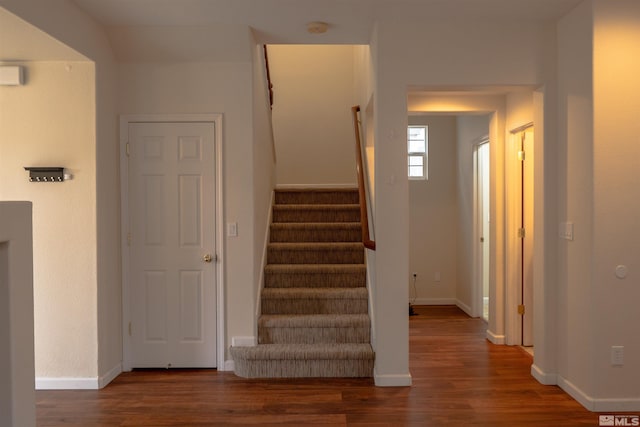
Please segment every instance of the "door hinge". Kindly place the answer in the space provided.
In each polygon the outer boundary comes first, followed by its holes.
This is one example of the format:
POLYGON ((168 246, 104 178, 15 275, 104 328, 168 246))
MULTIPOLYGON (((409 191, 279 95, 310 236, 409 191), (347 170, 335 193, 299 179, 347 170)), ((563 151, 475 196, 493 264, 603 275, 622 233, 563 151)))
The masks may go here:
POLYGON ((518 155, 517 153, 518 158, 520 161, 524 161, 525 159, 525 151, 518 151, 518 155))
POLYGON ((130 321, 128 324, 128 333, 130 337, 132 334, 132 324, 130 321))
POLYGON ((521 304, 522 305, 518 305, 518 314, 520 315, 524 315, 525 313, 525 305, 521 304))
POLYGON ((127 141, 125 148, 126 156, 129 157, 130 157, 130 145, 127 141))
POLYGON ((525 228, 519 228, 517 234, 518 234, 518 238, 525 238, 525 228))
POLYGON ((131 232, 128 232, 127 235, 127 245, 130 246, 131 246, 132 236, 131 232))

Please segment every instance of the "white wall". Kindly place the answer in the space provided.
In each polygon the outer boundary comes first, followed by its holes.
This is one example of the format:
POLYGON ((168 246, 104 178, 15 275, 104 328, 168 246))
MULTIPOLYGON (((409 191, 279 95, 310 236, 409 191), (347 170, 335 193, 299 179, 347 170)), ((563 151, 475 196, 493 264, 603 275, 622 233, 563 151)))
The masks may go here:
MULTIPOLYGON (((117 147, 115 107, 114 63, 111 48, 104 32, 95 22, 68 0, 1 0, 0 5, 42 31, 64 44, 70 58, 85 57, 88 63, 71 63, 68 69, 65 63, 36 64, 38 94, 32 94, 33 105, 23 101, 22 114, 15 114, 17 122, 27 124, 27 134, 35 136, 25 149, 14 143, 10 148, 35 160, 45 162, 56 161, 78 172, 79 181, 64 183, 64 196, 59 198, 49 192, 38 196, 49 200, 40 208, 34 206, 34 234, 40 234, 40 229, 47 229, 39 239, 44 246, 34 247, 34 254, 43 253, 48 258, 37 269, 50 269, 52 274, 44 283, 36 283, 36 317, 41 319, 42 333, 36 328, 36 374, 52 385, 64 387, 66 383, 61 377, 81 378, 82 387, 95 387, 103 385, 118 372, 121 358, 120 295, 120 264, 119 241, 119 221, 117 147), (47 305, 40 310, 37 306, 38 288, 46 288, 47 305), (71 243, 59 252, 59 240, 50 238, 57 233, 63 238, 71 235, 71 243), (48 254, 61 258, 62 262, 53 267, 48 254), (71 231, 66 236, 60 229, 60 224, 67 224, 71 231), (51 280, 62 284, 60 288, 46 284, 51 280), (72 197, 72 204, 65 204, 64 197, 72 197), (34 116, 41 121, 33 126, 34 116), (37 212, 47 210, 47 216, 37 212), (78 263, 78 269, 68 267, 78 263), (64 258, 66 251, 73 252, 64 258), (50 141, 58 139, 53 146, 50 141)), ((20 194, 30 199, 35 187, 28 187, 30 192, 20 194)), ((18 160, 22 166, 27 157, 18 160)))
POLYGON ((62 63, 27 63, 28 77, 26 86, 0 88, 0 200, 28 200, 33 202, 34 254, 35 357, 36 377, 97 377, 97 312, 96 218, 95 115, 94 65, 88 62, 62 63), (74 176, 73 180, 60 183, 31 183, 23 166, 64 166, 74 176))
MULTIPOLYGON (((405 314, 408 290, 399 289, 409 276, 407 260, 409 256, 408 185, 404 173, 406 162, 404 147, 406 135, 407 88, 456 88, 511 84, 536 85, 553 78, 555 59, 553 55, 555 32, 552 25, 537 23, 532 21, 496 22, 489 20, 441 20, 434 18, 417 17, 413 20, 396 20, 390 4, 388 14, 377 23, 376 91, 376 238, 378 246, 376 271, 378 292, 384 304, 385 324, 378 331, 378 341, 381 346, 394 349, 394 355, 378 357, 377 368, 390 370, 399 375, 408 371, 407 323, 405 314), (425 40, 439 41, 428 44, 425 40)), ((492 183, 503 181, 501 176, 492 176, 492 183)), ((492 153, 492 163, 496 153, 492 153)))
POLYGON ((457 117, 457 180, 457 243, 456 247, 457 269, 456 298, 460 304, 472 308, 474 303, 474 270, 473 247, 474 225, 474 192, 473 159, 474 145, 478 143, 481 138, 489 136, 490 114, 462 115, 457 117))
POLYGON ((409 125, 428 125, 428 180, 409 180, 409 237, 410 250, 409 267, 411 274, 418 273, 414 288, 412 275, 409 280, 409 298, 417 304, 455 304, 457 281, 457 241, 458 229, 456 220, 458 213, 456 186, 457 181, 456 170, 456 116, 415 116, 411 115, 408 119, 409 125))
POLYGON ((640 190, 638 186, 638 172, 640 168, 640 122, 637 114, 640 109, 640 83, 637 78, 640 72, 640 2, 627 0, 612 2, 594 0, 593 103, 593 230, 591 299, 590 303, 592 347, 592 363, 593 387, 589 392, 596 400, 596 408, 617 409, 624 405, 610 406, 604 399, 629 400, 626 410, 640 411, 640 397, 638 386, 640 381, 640 343, 636 326, 640 323, 638 275, 640 271, 640 230, 636 227, 640 205, 640 190), (625 346, 624 367, 611 367, 611 347, 615 345, 625 346), (625 265, 629 272, 625 279, 615 277, 614 270, 617 265, 625 265))
POLYGON ((592 66, 592 12, 590 2, 584 2, 558 23, 558 86, 559 98, 557 163, 558 173, 558 221, 573 221, 575 237, 573 241, 554 239, 558 246, 557 295, 558 304, 557 341, 557 368, 562 384, 563 378, 576 389, 590 393, 593 389, 593 325, 591 293, 592 281, 591 272, 593 237, 593 141, 592 66))
POLYGON ((320 184, 356 184, 354 135, 350 109, 354 104, 354 59, 355 47, 348 45, 269 45, 269 62, 274 89, 273 123, 277 157, 277 185, 320 184))
POLYGON ((0 425, 8 427, 36 426, 34 380, 33 277, 32 226, 32 205, 28 202, 0 202, 0 425))
MULTIPOLYGON (((122 114, 205 113, 223 112, 224 222, 238 222, 238 237, 225 237, 225 282, 227 343, 226 348, 230 345, 232 336, 252 336, 255 328, 255 266, 257 262, 254 258, 258 252, 254 252, 255 245, 262 245, 264 234, 257 235, 254 214, 263 216, 266 212, 256 212, 254 205, 254 167, 253 90, 251 83, 253 78, 251 57, 247 56, 247 62, 227 63, 202 62, 198 63, 124 63, 119 66, 118 110, 122 114)), ((247 52, 249 52, 249 35, 247 31, 247 52)))
MULTIPOLYGON (((254 234, 255 238, 254 245, 254 300, 258 301, 258 296, 260 292, 260 285, 263 280, 263 270, 266 263, 266 245, 268 241, 269 220, 272 201, 272 195, 275 184, 275 161, 276 157, 271 117, 271 109, 269 103, 269 93, 267 85, 263 46, 255 43, 253 62, 253 165, 254 205, 254 234)), ((254 325, 257 331, 257 318, 254 325)), ((256 316, 259 310, 256 306, 256 316)))

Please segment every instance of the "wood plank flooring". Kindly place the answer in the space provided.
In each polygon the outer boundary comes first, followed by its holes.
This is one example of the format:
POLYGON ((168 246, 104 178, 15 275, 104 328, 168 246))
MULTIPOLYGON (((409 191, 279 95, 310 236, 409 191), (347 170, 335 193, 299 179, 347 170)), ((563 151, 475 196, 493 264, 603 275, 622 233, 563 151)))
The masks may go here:
POLYGON ((146 370, 123 373, 103 390, 37 391, 37 426, 212 426, 235 425, 394 426, 598 426, 598 415, 588 411, 556 386, 542 386, 530 376, 531 357, 519 347, 493 345, 484 339, 486 325, 482 320, 469 318, 458 307, 442 307, 415 307, 418 315, 410 318, 410 369, 413 380, 413 387, 386 388, 374 387, 372 379, 316 379, 248 380, 237 377, 232 373, 209 370, 146 370))

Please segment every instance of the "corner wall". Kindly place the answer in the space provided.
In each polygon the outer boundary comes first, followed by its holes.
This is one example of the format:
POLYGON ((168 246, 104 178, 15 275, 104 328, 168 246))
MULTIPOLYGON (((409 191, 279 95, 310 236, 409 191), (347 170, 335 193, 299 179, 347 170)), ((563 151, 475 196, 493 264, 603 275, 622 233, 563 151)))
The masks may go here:
POLYGON ((640 276, 640 229, 636 226, 640 209, 640 191, 638 185, 638 171, 640 167, 640 122, 637 115, 640 110, 640 59, 640 2, 629 0, 610 1, 594 0, 593 91, 593 229, 591 300, 592 372, 594 380, 591 393, 595 400, 595 410, 619 410, 640 411, 640 342, 638 336, 640 289, 638 285, 640 276), (611 346, 624 346, 624 366, 611 366, 611 346), (623 266, 628 272, 623 278, 616 275, 617 266, 623 266))

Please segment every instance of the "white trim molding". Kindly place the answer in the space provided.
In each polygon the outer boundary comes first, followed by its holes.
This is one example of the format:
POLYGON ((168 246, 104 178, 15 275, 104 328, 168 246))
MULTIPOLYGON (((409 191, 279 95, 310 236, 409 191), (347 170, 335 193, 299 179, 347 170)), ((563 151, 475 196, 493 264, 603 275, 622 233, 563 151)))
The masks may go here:
POLYGON ((36 390, 95 390, 99 389, 99 377, 35 377, 35 386, 36 390))
POLYGON ((350 189, 358 187, 357 183, 343 183, 339 184, 276 184, 276 190, 301 189, 332 189, 336 188, 341 189, 350 189))
POLYGON ((410 374, 384 375, 374 373, 375 386, 382 387, 406 387, 412 385, 412 378, 410 374))
POLYGON ((473 313, 472 308, 468 305, 459 300, 455 300, 455 305, 463 311, 469 316, 472 317, 477 317, 479 316, 474 316, 473 313))
POLYGON ((127 236, 129 229, 129 184, 128 168, 121 166, 127 164, 127 157, 128 129, 130 123, 156 123, 171 122, 194 123, 213 123, 215 135, 216 189, 216 211, 215 216, 217 262, 216 288, 216 368, 221 371, 225 370, 226 317, 225 312, 225 247, 224 186, 224 164, 223 115, 219 113, 204 113, 200 114, 143 114, 121 115, 119 119, 120 155, 121 223, 122 280, 122 297, 123 357, 121 371, 128 371, 132 370, 131 351, 131 345, 128 328, 131 318, 129 290, 130 258, 127 242, 127 236))
POLYGON ((587 409, 593 412, 636 412, 640 411, 640 398, 595 398, 590 396, 570 381, 558 375, 557 380, 558 386, 587 409))
POLYGON ((409 301, 412 305, 440 305, 438 306, 445 305, 457 305, 457 300, 453 298, 416 298, 409 301))
POLYGON ((122 364, 120 362, 106 373, 98 377, 35 377, 35 390, 96 390, 104 388, 122 372, 122 364))
POLYGON ((505 335, 498 335, 487 329, 486 334, 486 338, 492 343, 498 345, 504 345, 506 340, 505 335))
POLYGON ((121 363, 119 363, 111 369, 106 373, 98 378, 98 385, 100 389, 101 389, 108 385, 112 381, 121 373, 123 372, 121 363))
POLYGON ((531 367, 531 375, 540 383, 544 385, 557 385, 557 375, 553 373, 546 373, 542 370, 534 363, 531 367))

